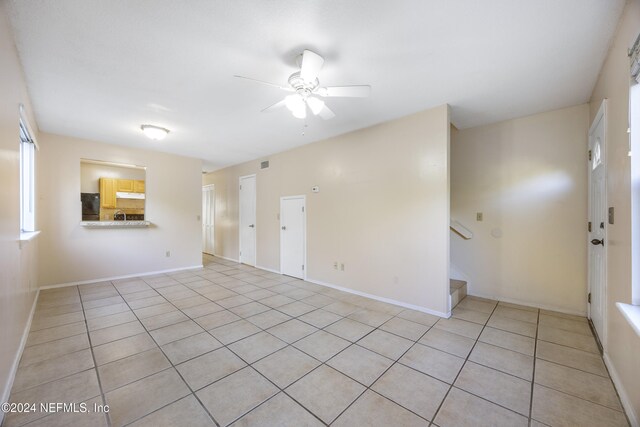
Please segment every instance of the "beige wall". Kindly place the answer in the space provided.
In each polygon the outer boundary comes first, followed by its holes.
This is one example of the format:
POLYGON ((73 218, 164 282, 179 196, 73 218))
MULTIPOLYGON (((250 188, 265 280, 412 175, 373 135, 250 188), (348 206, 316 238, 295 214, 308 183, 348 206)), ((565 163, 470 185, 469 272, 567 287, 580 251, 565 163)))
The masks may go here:
POLYGON ((539 306, 579 314, 586 314, 586 292, 587 155, 588 104, 455 132, 451 143, 451 216, 475 233, 472 239, 464 240, 453 232, 451 239, 451 263, 469 278, 469 294, 539 306), (483 222, 476 221, 476 212, 483 212, 483 222))
POLYGON ((215 253, 233 259, 238 259, 238 177, 249 174, 257 173, 257 266, 279 271, 279 205, 281 196, 307 195, 307 274, 310 279, 417 306, 444 315, 447 311, 448 285, 448 255, 449 179, 448 175, 449 127, 448 106, 442 106, 424 112, 271 156, 269 169, 260 170, 258 160, 221 170, 204 176, 203 184, 216 184, 215 253), (334 270, 333 263, 345 263, 345 271, 334 270), (320 193, 311 193, 312 186, 320 186, 320 193))
POLYGON ((607 227, 607 246, 608 250, 607 271, 607 334, 605 348, 612 376, 617 377, 617 386, 628 413, 636 423, 640 422, 640 340, 615 306, 616 302, 631 303, 631 178, 629 150, 628 125, 629 62, 626 50, 631 47, 640 30, 640 0, 630 0, 627 4, 615 39, 601 72, 591 98, 591 119, 593 119, 603 99, 608 98, 607 143, 607 205, 615 208, 615 224, 607 227))
MULTIPOLYGON (((37 241, 33 240, 27 243, 20 249, 19 240, 20 225, 19 186, 19 104, 23 103, 30 112, 30 103, 20 63, 13 43, 13 39, 7 19, 6 3, 0 0, 0 144, 0 182, 2 182, 2 203, 0 203, 0 402, 5 402, 8 396, 12 373, 19 349, 22 336, 26 326, 35 295, 36 253, 37 241)), ((35 129, 35 123, 31 116, 31 123, 35 129)), ((3 416, 0 411, 0 423, 3 416)))
POLYGON ((151 151, 141 150, 56 135, 41 133, 38 168, 40 183, 38 192, 39 214, 38 220, 43 230, 39 244, 40 253, 39 284, 43 286, 196 266, 201 264, 201 160, 151 151), (81 158, 146 166, 146 207, 145 218, 154 224, 149 228, 131 229, 89 229, 81 226, 80 191, 80 162, 81 158), (171 257, 164 256, 166 251, 171 251, 171 257))
POLYGON ((80 192, 87 193, 99 193, 99 179, 103 177, 114 178, 140 180, 145 180, 145 170, 125 167, 120 167, 108 165, 92 163, 82 162, 80 170, 81 172, 81 185, 80 192))

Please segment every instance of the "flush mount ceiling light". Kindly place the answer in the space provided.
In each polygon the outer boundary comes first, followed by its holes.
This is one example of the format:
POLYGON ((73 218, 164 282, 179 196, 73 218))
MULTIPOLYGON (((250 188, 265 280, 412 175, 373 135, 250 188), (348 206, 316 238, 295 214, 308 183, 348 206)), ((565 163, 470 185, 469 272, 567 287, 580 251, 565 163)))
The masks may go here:
POLYGON ((161 140, 165 138, 170 131, 167 129, 162 127, 151 125, 145 124, 140 126, 141 129, 145 135, 149 138, 153 140, 161 140))

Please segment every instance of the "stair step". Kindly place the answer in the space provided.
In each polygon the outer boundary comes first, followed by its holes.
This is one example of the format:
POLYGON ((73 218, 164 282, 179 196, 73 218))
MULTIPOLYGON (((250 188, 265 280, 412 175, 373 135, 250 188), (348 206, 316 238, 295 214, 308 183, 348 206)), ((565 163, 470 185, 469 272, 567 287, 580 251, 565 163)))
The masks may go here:
POLYGON ((460 280, 450 279, 450 301, 451 303, 450 306, 452 310, 467 294, 467 282, 460 280))

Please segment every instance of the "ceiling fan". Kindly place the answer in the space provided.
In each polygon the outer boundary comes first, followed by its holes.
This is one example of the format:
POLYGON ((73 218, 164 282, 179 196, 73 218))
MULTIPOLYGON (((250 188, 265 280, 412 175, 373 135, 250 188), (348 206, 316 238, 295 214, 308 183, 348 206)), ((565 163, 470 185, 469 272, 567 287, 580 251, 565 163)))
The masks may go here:
POLYGON ((336 117, 334 113, 321 98, 332 97, 369 97, 372 88, 367 85, 321 87, 318 78, 319 73, 324 63, 323 57, 309 50, 305 50, 298 58, 298 64, 301 70, 292 74, 288 79, 288 86, 283 86, 247 77, 236 75, 235 77, 252 81, 281 89, 293 93, 282 100, 262 110, 262 112, 272 111, 286 106, 296 118, 304 119, 307 115, 307 106, 313 115, 317 115, 326 120, 336 117))

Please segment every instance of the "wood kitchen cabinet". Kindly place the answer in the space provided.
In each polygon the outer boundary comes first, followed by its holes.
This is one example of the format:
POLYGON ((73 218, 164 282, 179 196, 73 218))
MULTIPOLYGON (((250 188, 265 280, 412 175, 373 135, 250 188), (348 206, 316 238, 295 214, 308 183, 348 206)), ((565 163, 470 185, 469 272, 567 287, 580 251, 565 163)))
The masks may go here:
POLYGON ((145 181, 143 180, 136 180, 132 183, 134 184, 133 192, 136 193, 145 193, 145 181))
POLYGON ((130 192, 128 193, 134 192, 134 180, 130 179, 117 179, 117 191, 120 192, 130 192))
POLYGON ((100 178, 99 182, 100 184, 100 202, 101 208, 116 208, 116 202, 117 180, 113 178, 100 178))

